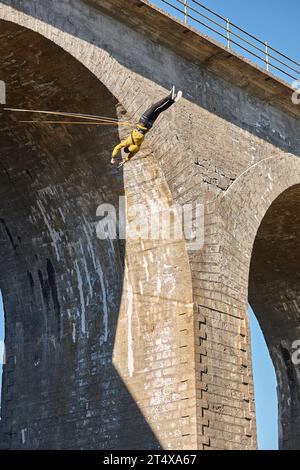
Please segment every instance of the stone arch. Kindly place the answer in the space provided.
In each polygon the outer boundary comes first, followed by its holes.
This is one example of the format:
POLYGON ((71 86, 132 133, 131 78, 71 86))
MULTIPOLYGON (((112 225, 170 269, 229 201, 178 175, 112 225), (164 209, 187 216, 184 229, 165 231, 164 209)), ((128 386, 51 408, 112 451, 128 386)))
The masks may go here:
MULTIPOLYGON (((24 117, 6 115, 0 120, 1 168, 0 251, 1 255, 0 280, 7 315, 6 330, 7 363, 4 368, 1 444, 8 448, 65 448, 70 446, 95 448, 107 445, 99 440, 91 438, 85 445, 83 427, 88 424, 87 415, 79 403, 81 397, 89 408, 89 415, 94 417, 102 413, 96 404, 95 395, 98 387, 103 401, 108 400, 105 390, 107 383, 115 382, 115 393, 124 393, 125 399, 148 430, 148 438, 152 434, 111 363, 103 367, 103 356, 111 357, 123 289, 124 246, 121 242, 97 239, 95 231, 97 205, 108 202, 118 208, 118 197, 125 193, 123 176, 115 177, 108 165, 111 148, 119 138, 118 128, 84 126, 80 131, 75 127, 61 127, 54 125, 25 125, 18 122, 24 117), (101 382, 83 379, 93 371, 107 376, 101 382), (82 429, 76 434, 72 415, 74 406, 82 429)), ((14 23, 1 20, 1 71, 8 88, 7 104, 14 108, 46 109, 53 108, 93 114, 107 114, 114 118, 118 117, 119 103, 103 84, 80 63, 62 49, 39 34, 14 23), (99 96, 99 103, 95 103, 94 92, 99 96)), ((108 418, 104 414, 95 426, 100 428, 108 418)), ((123 403, 117 403, 121 415, 123 403)))
MULTIPOLYGON (((51 4, 36 4, 26 1, 20 9, 10 6, 10 0, 0 6, 0 19, 12 22, 36 32, 61 48, 72 56, 98 78, 101 82, 118 101, 127 113, 125 117, 135 123, 138 119, 142 111, 167 91, 164 87, 139 73, 139 63, 133 70, 124 65, 124 59, 131 61, 127 56, 126 48, 130 43, 122 44, 123 48, 118 58, 118 52, 110 52, 114 41, 106 41, 106 35, 111 34, 109 27, 105 27, 105 18, 93 11, 93 2, 80 2, 75 9, 72 3, 62 6, 61 2, 56 1, 51 4), (84 27, 81 35, 79 14, 90 22, 90 28, 84 27), (101 32, 99 36, 98 24, 99 18, 102 23, 101 32), (93 25, 97 31, 97 35, 93 30, 93 25)), ((173 146, 178 146, 177 131, 173 123, 168 123, 168 138, 160 132, 164 127, 164 117, 157 124, 148 137, 148 141, 157 159, 162 159, 167 154, 171 154, 173 146)), ((126 134, 126 130, 121 128, 120 133, 122 137, 126 134)), ((118 37, 117 41, 122 41, 122 37, 118 37)), ((163 167, 164 174, 167 168, 163 167)))
MULTIPOLYGON (((34 17, 17 10, 10 6, 1 5, 0 12, 0 18, 7 21, 28 29, 39 34, 58 46, 73 57, 83 65, 99 79, 113 95, 117 97, 118 93, 114 87, 112 78, 108 72, 113 68, 113 59, 107 54, 99 52, 99 48, 80 39, 79 37, 73 36, 61 30, 34 17), (101 67, 98 66, 101 62, 101 67)), ((59 24, 59 18, 57 18, 57 24, 59 24)))
MULTIPOLYGON (((153 83, 148 80, 143 79, 136 73, 129 73, 128 69, 125 67, 105 49, 96 45, 92 35, 89 42, 81 38, 77 30, 75 24, 72 33, 64 31, 62 27, 62 13, 57 13, 56 10, 49 11, 47 6, 26 5, 26 7, 33 10, 32 16, 8 5, 1 4, 0 9, 0 19, 8 21, 36 32, 61 48, 72 56, 98 78, 110 92, 124 107, 130 116, 137 118, 136 112, 139 112, 141 106, 145 106, 145 97, 148 91, 150 96, 156 95, 153 92, 153 83), (35 8, 44 10, 40 12, 43 21, 35 16, 35 8), (132 94, 127 92, 134 90, 134 101, 132 98, 132 94), (47 22, 47 14, 51 17, 49 22, 47 22)), ((102 37, 102 42, 106 39, 102 37)), ((158 85, 158 89, 163 90, 158 85)))
POLYGON ((220 266, 220 277, 225 299, 231 312, 241 312, 241 330, 245 324, 246 328, 242 336, 247 335, 247 358, 245 366, 249 377, 250 396, 253 398, 248 318, 246 314, 248 299, 257 317, 265 337, 275 368, 278 384, 279 414, 279 447, 285 449, 299 449, 299 370, 293 362, 293 342, 297 340, 299 335, 299 245, 300 160, 288 154, 278 158, 268 158, 258 163, 242 174, 232 185, 219 202, 220 232, 226 242, 221 253, 220 266), (226 219, 220 214, 226 214, 226 219))
MULTIPOLYGON (((152 389, 153 371, 145 366, 150 355, 171 369, 170 353, 176 358, 178 388, 184 377, 192 390, 194 381, 193 364, 188 369, 178 358, 178 348, 186 331, 185 322, 191 327, 192 303, 191 281, 185 242, 165 245, 140 241, 127 250, 129 284, 123 276, 124 245, 105 241, 98 243, 93 238, 96 208, 101 202, 117 204, 117 200, 129 187, 134 199, 150 204, 153 193, 165 206, 172 205, 172 198, 162 173, 155 160, 141 159, 128 175, 115 174, 108 166, 111 147, 119 137, 117 128, 86 128, 79 133, 75 130, 53 126, 37 127, 21 127, 16 116, 1 122, 1 192, 10 196, 1 200, 0 252, 6 271, 0 269, 0 281, 8 314, 8 361, 5 367, 1 440, 4 448, 151 448, 183 446, 183 413, 175 417, 173 431, 160 432, 161 424, 169 414, 174 394, 174 383, 170 381, 161 390, 162 398, 154 396, 152 389), (131 354, 138 358, 128 367, 128 344, 123 342, 130 324, 131 354), (168 334, 170 346, 156 345, 157 333, 161 329, 168 334), (151 319, 148 298, 154 298, 151 312, 155 317, 155 325, 151 319), (147 352, 142 348, 143 338, 141 330, 148 340, 147 352), (159 271, 162 280, 159 284, 154 274, 159 271), (161 347, 169 349, 162 359, 161 347), (142 384, 135 376, 136 370, 143 379, 142 384), (132 323, 127 320, 129 309, 132 323), (143 383, 148 384, 146 394, 143 383)), ((107 56, 108 65, 94 59, 99 50, 89 44, 82 50, 83 42, 8 7, 1 6, 1 45, 4 49, 2 57, 8 90, 8 105, 14 107, 49 108, 55 97, 57 109, 80 112, 109 115, 115 118, 126 111, 117 98, 122 95, 113 86, 113 75, 107 78, 115 61, 107 56), (30 64, 24 56, 25 45, 32 52, 30 64), (101 108, 95 99, 95 95, 102 98, 101 108)), ((189 442, 196 446, 196 424, 192 423, 189 442)), ((177 400, 186 392, 182 388, 177 395, 177 400)), ((184 403, 187 408, 191 406, 188 398, 184 403)), ((190 340, 189 347, 193 353, 193 344, 190 340)))

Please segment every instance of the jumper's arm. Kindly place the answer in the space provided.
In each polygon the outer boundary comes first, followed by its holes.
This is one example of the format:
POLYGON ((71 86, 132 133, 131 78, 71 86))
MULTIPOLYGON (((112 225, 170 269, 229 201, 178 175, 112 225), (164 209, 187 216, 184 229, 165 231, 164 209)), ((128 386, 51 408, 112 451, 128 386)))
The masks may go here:
POLYGON ((115 158, 118 154, 122 148, 126 147, 126 141, 121 141, 120 144, 117 145, 114 149, 112 153, 112 157, 115 158))

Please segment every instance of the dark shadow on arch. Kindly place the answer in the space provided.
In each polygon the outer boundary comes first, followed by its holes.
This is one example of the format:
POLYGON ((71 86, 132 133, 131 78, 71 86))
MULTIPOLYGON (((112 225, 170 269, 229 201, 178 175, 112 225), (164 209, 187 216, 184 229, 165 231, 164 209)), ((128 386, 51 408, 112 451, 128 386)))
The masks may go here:
POLYGON ((295 362, 293 354, 295 351, 294 342, 300 339, 300 185, 295 185, 284 192, 275 200, 267 212, 258 231, 254 245, 250 269, 249 288, 249 301, 263 331, 277 375, 279 411, 279 449, 300 449, 300 365, 295 362))
MULTIPOLYGON (((76 36, 103 49, 125 67, 168 89, 174 79, 168 71, 164 58, 162 59, 160 52, 155 50, 155 42, 161 42, 167 48, 176 50, 176 46, 171 43, 166 33, 158 28, 153 30, 153 24, 160 24, 161 13, 154 9, 148 14, 152 7, 139 0, 128 0, 126 8, 117 9, 104 0, 82 0, 77 2, 77 6, 81 11, 89 9, 89 19, 103 13, 117 20, 122 15, 123 28, 107 28, 107 34, 114 38, 112 42, 104 38, 98 39, 92 35, 90 30, 83 23, 76 28, 76 36), (145 30, 147 35, 146 45, 138 60, 135 55, 130 53, 130 48, 139 43, 138 36, 134 37, 138 32, 145 34, 145 30), (145 60, 144 54, 154 61, 149 68, 149 61, 145 60), (133 35, 132 40, 128 40, 129 29, 133 35), (124 47, 125 51, 120 51, 120 44, 124 47)), ((178 66, 177 83, 184 91, 185 98, 214 114, 262 139, 273 143, 282 150, 292 152, 300 157, 298 142, 281 136, 279 132, 273 132, 268 112, 258 114, 257 108, 251 104, 253 112, 257 117, 258 122, 249 124, 249 115, 238 115, 237 110, 247 106, 253 98, 247 99, 243 90, 236 85, 232 85, 233 89, 227 93, 227 99, 223 98, 225 86, 231 87, 229 81, 226 82, 208 69, 209 61, 199 66, 199 74, 194 87, 190 78, 186 79, 186 75, 190 70, 183 56, 178 66), (213 93, 206 86, 206 81, 210 77, 215 88, 213 93), (233 95, 237 97, 236 102, 232 100, 233 95), (220 86, 215 84, 220 79, 220 86), (202 86, 198 86, 201 79, 202 86)), ((50 14, 42 3, 34 4, 29 0, 20 2, 20 0, 2 0, 3 4, 11 6, 44 22, 52 25, 64 32, 74 35, 74 23, 68 20, 67 10, 62 10, 55 15, 55 5, 51 5, 52 10, 50 14)), ((105 21, 100 21, 105 32, 105 21)), ((244 87, 246 83, 245 78, 241 79, 244 87)), ((222 75, 226 77, 226 71, 222 70, 222 75)), ((184 26, 185 31, 189 31, 189 27, 184 26)), ((223 54, 224 49, 220 49, 220 55, 223 54)), ((252 88, 253 96, 255 92, 252 88)))
MULTIPOLYGON (((2 393, 2 381, 3 369, 3 365, 5 361, 5 350, 4 346, 5 334, 5 314, 3 305, 2 294, 1 289, 0 292, 0 411, 1 413, 2 393)), ((0 429, 1 427, 1 419, 0 420, 0 429)), ((0 413, 0 418, 1 418, 1 414, 0 413)))
MULTIPOLYGON (((26 125, 18 123, 19 116, 0 118, 0 283, 6 311, 6 334, 7 362, 4 369, 3 406, 1 413, 1 447, 9 449, 131 449, 141 448, 156 449, 161 446, 111 362, 123 284, 124 243, 97 240, 96 235, 96 209, 100 203, 109 203, 118 208, 118 197, 124 194, 123 176, 111 169, 109 163, 112 146, 119 140, 118 127, 98 126, 66 127, 54 125, 26 125)), ((7 84, 8 102, 11 107, 38 109, 54 109, 105 115, 116 118, 124 111, 107 89, 81 64, 60 48, 38 34, 9 22, 0 21, 0 63, 1 77, 7 84)))

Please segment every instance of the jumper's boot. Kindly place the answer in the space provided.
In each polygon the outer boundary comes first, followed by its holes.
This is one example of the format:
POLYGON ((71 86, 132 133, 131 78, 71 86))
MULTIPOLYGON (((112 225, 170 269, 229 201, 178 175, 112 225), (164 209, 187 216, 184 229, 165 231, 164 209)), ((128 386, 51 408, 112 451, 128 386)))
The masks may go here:
POLYGON ((176 89, 174 85, 173 86, 171 90, 170 95, 170 96, 173 101, 176 102, 180 100, 183 94, 181 90, 177 92, 176 93, 176 89))

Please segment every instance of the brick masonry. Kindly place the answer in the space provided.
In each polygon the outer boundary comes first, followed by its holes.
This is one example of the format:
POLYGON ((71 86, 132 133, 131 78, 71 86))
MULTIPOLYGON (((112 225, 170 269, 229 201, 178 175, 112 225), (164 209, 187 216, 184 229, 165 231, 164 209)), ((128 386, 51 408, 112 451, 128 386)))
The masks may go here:
POLYGON ((110 151, 124 129, 99 127, 71 128, 52 126, 25 126, 17 123, 18 118, 1 117, 0 286, 5 300, 7 361, 4 371, 1 430, 2 448, 79 448, 254 449, 257 445, 251 357, 247 304, 250 300, 264 332, 277 373, 280 410, 280 448, 300 448, 299 371, 291 360, 292 343, 299 335, 299 221, 300 169, 299 112, 291 104, 287 86, 220 48, 218 59, 199 62, 193 57, 219 47, 206 41, 200 49, 195 48, 196 33, 185 28, 192 39, 170 45, 161 33, 167 27, 171 39, 184 27, 140 0, 120 4, 119 0, 46 2, 2 0, 0 4, 0 79, 7 82, 9 106, 59 109, 135 119, 149 103, 164 94, 173 82, 184 91, 184 99, 161 118, 149 138, 142 154, 117 175, 108 165, 110 151), (96 239, 96 208, 101 202, 118 205, 118 197, 127 196, 127 223, 130 224, 130 208, 141 202, 148 207, 143 220, 149 222, 151 201, 156 200, 166 209, 175 204, 198 202, 205 205, 205 247, 194 251, 183 241, 132 239, 112 243, 96 239))

